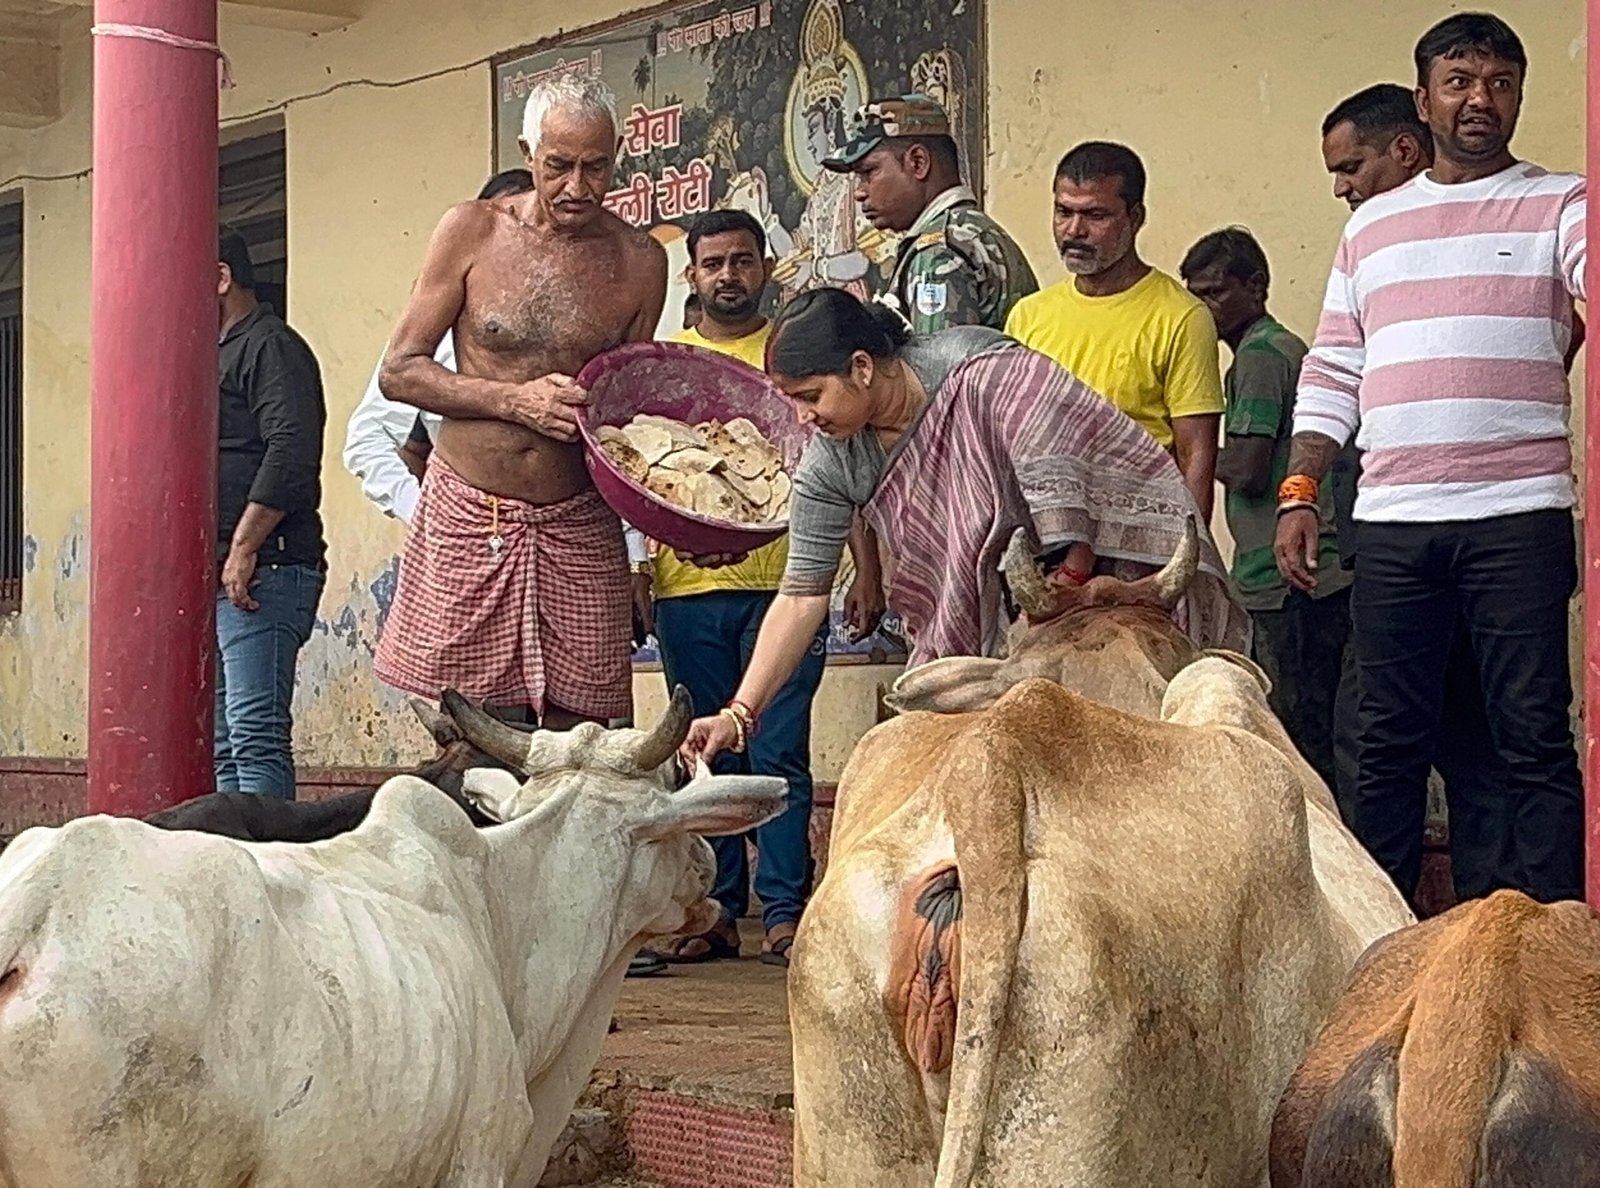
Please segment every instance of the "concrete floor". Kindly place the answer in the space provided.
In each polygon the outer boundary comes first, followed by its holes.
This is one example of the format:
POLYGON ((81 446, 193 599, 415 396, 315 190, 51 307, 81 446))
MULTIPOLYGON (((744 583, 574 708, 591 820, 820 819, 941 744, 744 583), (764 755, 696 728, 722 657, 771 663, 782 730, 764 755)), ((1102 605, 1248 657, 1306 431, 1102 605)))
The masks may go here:
POLYGON ((786 970, 762 964, 757 960, 761 939, 759 924, 748 920, 742 923, 744 955, 741 959, 671 966, 664 975, 626 981, 615 1013, 620 1028, 608 1037, 594 1080, 602 1084, 613 1079, 632 1087, 671 1090, 719 1104, 766 1111, 792 1107, 792 1057, 787 1014, 786 970))

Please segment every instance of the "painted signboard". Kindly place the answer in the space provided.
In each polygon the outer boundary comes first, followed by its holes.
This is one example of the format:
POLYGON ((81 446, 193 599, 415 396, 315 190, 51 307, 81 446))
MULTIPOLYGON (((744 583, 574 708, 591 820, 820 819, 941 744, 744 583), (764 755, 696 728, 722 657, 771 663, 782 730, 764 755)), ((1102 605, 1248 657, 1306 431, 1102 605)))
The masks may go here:
MULTIPOLYGON (((898 238, 872 228, 856 208, 850 178, 821 169, 821 161, 844 142, 851 114, 869 98, 916 91, 932 94, 949 109, 966 179, 981 192, 983 153, 983 0, 769 0, 733 4, 710 0, 569 37, 497 60, 494 71, 497 168, 524 164, 518 141, 527 94, 541 80, 560 73, 600 75, 618 96, 622 144, 609 210, 659 240, 668 252, 670 287, 660 337, 680 329, 688 287, 681 277, 687 262, 686 229, 697 214, 713 209, 745 209, 765 228, 776 267, 768 302, 772 306, 810 287, 836 284, 866 298, 888 282, 898 238)), ((847 561, 836 588, 830 654, 904 658, 892 620, 878 636, 851 644, 841 623, 844 593, 853 574, 847 561)))

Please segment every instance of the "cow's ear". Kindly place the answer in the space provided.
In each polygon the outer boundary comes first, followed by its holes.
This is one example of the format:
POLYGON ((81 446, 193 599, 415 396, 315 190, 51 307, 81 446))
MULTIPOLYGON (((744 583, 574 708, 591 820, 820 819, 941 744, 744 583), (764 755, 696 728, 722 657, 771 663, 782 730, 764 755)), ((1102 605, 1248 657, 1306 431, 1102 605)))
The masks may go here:
POLYGON ((637 841, 652 841, 683 833, 691 833, 709 837, 741 834, 757 827, 783 811, 787 797, 787 781, 777 777, 737 775, 707 776, 697 778, 675 793, 652 796, 642 808, 633 825, 633 835, 637 841))
POLYGON ((462 793, 464 798, 490 819, 503 823, 519 815, 517 808, 522 786, 517 776, 503 769, 489 768, 470 768, 462 775, 462 793))
POLYGON ((993 682, 1003 665, 1001 660, 976 657, 947 657, 907 670, 895 682, 891 690, 883 699, 885 706, 897 713, 924 711, 947 713, 972 712, 988 708, 998 696, 993 682))

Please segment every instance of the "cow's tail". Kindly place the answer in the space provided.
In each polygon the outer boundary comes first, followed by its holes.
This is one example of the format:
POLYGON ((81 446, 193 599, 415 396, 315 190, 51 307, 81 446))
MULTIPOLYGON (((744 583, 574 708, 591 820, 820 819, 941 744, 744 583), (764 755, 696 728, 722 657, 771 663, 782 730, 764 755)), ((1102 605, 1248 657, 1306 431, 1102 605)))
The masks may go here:
MULTIPOLYGON (((990 712, 954 746, 955 757, 943 774, 939 796, 953 832, 962 899, 962 964, 953 1061, 950 1074, 949 1099, 935 1188, 969 1188, 981 1156, 1026 910, 1027 877, 1024 844, 1026 801, 1023 760, 1031 745, 1008 721, 1010 715, 990 712)), ((1003 706, 1026 697, 1024 685, 1001 701, 1003 706)))
POLYGON ((1476 1183, 1481 1137, 1502 1082, 1518 996, 1515 989, 1523 920, 1488 923, 1485 915, 1540 910, 1531 900, 1499 896, 1478 905, 1469 927, 1454 929, 1432 961, 1415 1002, 1399 1059, 1394 1156, 1395 1185, 1426 1185, 1430 1188, 1471 1188, 1476 1183))

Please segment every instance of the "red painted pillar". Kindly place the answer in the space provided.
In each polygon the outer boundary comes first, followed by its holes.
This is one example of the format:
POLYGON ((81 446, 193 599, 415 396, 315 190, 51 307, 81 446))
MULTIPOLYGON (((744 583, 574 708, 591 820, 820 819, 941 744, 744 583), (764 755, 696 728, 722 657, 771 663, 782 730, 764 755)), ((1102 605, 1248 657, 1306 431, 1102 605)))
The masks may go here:
MULTIPOLYGON (((1584 495, 1584 772, 1587 802, 1587 897, 1590 904, 1600 909, 1600 745, 1600 626, 1600 353, 1592 345, 1585 350, 1584 495)), ((1600 0, 1588 0, 1587 74, 1586 177, 1600 179, 1600 0)), ((1587 236, 1600 244, 1600 207, 1593 192, 1589 195, 1587 236)), ((1586 293, 1600 292, 1600 259, 1591 254, 1587 261, 1586 293)), ((1594 324, 1593 306, 1589 306, 1589 321, 1594 324)))
POLYGON ((89 678, 87 691, 89 811, 138 816, 210 790, 214 628, 217 419, 217 193, 218 65, 214 54, 127 35, 106 26, 133 26, 210 44, 217 36, 216 0, 96 0, 94 47, 89 678))

